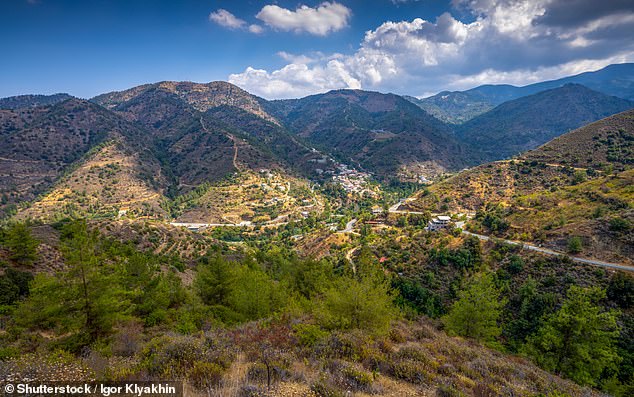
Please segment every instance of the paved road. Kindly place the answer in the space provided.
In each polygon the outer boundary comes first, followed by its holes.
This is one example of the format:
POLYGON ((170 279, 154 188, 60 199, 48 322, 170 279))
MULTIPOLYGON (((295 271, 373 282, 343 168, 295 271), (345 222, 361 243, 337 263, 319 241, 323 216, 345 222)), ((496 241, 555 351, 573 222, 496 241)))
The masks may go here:
POLYGON ((347 223, 345 229, 342 230, 337 233, 352 233, 354 225, 356 224, 358 220, 357 219, 353 219, 347 223))
POLYGON ((185 227, 191 229, 199 229, 211 227, 237 227, 252 226, 252 224, 250 223, 234 224, 236 223, 198 223, 176 222, 171 222, 170 225, 180 227, 185 227))
MULTIPOLYGON (((634 267, 625 265, 612 263, 596 260, 570 256, 571 259, 576 262, 597 266, 634 272, 634 267)), ((544 248, 525 243, 510 240, 500 239, 506 243, 514 245, 521 245, 523 248, 543 253, 548 255, 559 256, 563 256, 567 255, 564 253, 544 248)), ((485 241, 492 240, 489 236, 477 234, 462 230, 464 231, 462 233, 473 236, 485 241)))

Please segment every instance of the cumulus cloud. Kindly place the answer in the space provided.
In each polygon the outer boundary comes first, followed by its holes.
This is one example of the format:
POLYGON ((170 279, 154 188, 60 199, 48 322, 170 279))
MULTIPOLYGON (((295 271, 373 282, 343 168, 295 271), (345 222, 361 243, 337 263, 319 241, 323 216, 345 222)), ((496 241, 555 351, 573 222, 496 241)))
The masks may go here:
POLYGON ((634 10, 631 1, 604 1, 616 6, 597 5, 596 12, 592 12, 593 0, 570 0, 579 6, 578 10, 567 13, 569 0, 452 0, 452 4, 457 15, 468 15, 465 23, 450 13, 444 13, 431 22, 418 18, 409 21, 386 22, 366 33, 355 53, 335 58, 296 55, 285 60, 290 63, 279 70, 270 72, 253 68, 231 76, 232 81, 246 89, 267 97, 291 97, 338 88, 356 87, 414 95, 446 89, 464 89, 486 83, 524 84, 600 68, 610 63, 634 61, 634 44, 630 32, 634 31, 634 10), (293 77, 292 70, 304 76, 299 81, 293 77))
POLYGON ((230 75, 228 81, 242 87, 249 87, 250 91, 266 98, 294 98, 340 88, 360 89, 361 85, 360 81, 351 75, 345 64, 339 60, 337 55, 326 57, 321 54, 316 54, 316 57, 298 56, 282 52, 279 56, 293 62, 280 69, 270 73, 265 70, 249 67, 242 73, 230 75))
POLYGON ((242 19, 238 18, 230 12, 224 9, 217 9, 219 10, 209 13, 209 20, 221 26, 231 29, 240 29, 246 26, 246 22, 242 19))
POLYGON ((348 25, 348 21, 351 15, 351 10, 343 5, 335 2, 325 2, 314 8, 305 5, 301 5, 294 11, 274 5, 265 5, 256 16, 256 17, 272 28, 283 31, 306 32, 314 35, 325 36, 330 33, 342 29, 348 25))

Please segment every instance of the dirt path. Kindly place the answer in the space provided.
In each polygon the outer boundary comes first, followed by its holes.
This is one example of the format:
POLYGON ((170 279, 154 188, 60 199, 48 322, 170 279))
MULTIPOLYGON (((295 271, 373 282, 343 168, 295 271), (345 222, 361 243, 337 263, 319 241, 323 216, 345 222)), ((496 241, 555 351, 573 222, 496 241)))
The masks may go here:
POLYGON ((358 246, 356 247, 355 247, 346 252, 345 257, 350 263, 352 267, 353 273, 354 274, 356 274, 356 266, 354 262, 352 257, 356 251, 361 247, 358 246))
POLYGON ((217 394, 211 394, 215 396, 232 397, 236 397, 240 395, 241 388, 245 383, 247 376, 248 369, 250 364, 246 359, 243 353, 239 353, 236 359, 228 370, 222 381, 222 383, 217 394))
MULTIPOLYGON (((241 171, 241 167, 238 166, 238 161, 237 163, 238 155, 238 143, 236 137, 231 134, 226 133, 228 134, 227 135, 231 140, 233 144, 233 148, 234 152, 233 156, 232 163, 233 166, 236 170, 241 171)), ((205 132, 209 133, 209 132, 206 127, 203 120, 203 118, 201 115, 200 119, 200 123, 202 127, 205 132)))

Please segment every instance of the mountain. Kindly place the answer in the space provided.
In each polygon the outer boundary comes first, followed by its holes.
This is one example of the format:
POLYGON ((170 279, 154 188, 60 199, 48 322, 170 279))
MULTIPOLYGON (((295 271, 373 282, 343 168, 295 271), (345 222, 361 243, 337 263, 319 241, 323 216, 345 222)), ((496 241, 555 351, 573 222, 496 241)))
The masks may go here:
POLYGON ((311 161, 319 157, 285 130, 277 119, 265 111, 263 106, 264 100, 226 82, 213 82, 206 84, 170 82, 162 82, 137 87, 124 91, 101 95, 91 100, 129 120, 140 124, 149 131, 158 153, 168 168, 179 191, 186 191, 206 181, 213 181, 221 179, 230 173, 245 168, 253 170, 261 168, 285 168, 310 176, 315 176, 316 163, 311 161))
POLYGON ((458 169, 469 163, 470 155, 465 147, 456 140, 451 129, 413 104, 397 95, 355 90, 335 90, 327 93, 289 101, 275 101, 269 105, 271 110, 290 130, 316 147, 332 154, 340 160, 354 164, 383 178, 405 173, 422 174, 427 176, 434 175, 449 169, 458 169))
POLYGON ((434 185, 422 193, 410 205, 411 209, 450 212, 478 211, 471 230, 495 234, 502 237, 545 244, 565 252, 569 238, 576 236, 583 240, 583 254, 607 260, 630 263, 634 255, 631 227, 634 223, 634 194, 631 188, 634 184, 634 110, 629 110, 593 123, 568 133, 514 159, 487 163, 463 172, 434 185))
POLYGON ((417 105, 431 115, 447 123, 456 124, 461 124, 481 114, 486 112, 494 107, 489 101, 480 98, 468 92, 442 92, 434 96, 424 99, 420 99, 409 96, 404 96, 404 98, 417 105))
POLYGON ((142 155, 124 139, 112 139, 94 147, 81 159, 66 169, 51 188, 28 207, 18 213, 17 219, 41 219, 45 221, 52 221, 68 218, 80 218, 89 216, 95 218, 115 218, 123 215, 137 217, 165 218, 167 214, 160 204, 165 200, 164 187, 168 184, 162 174, 160 164, 156 158, 142 155))
POLYGON ((18 203, 35 199, 37 195, 50 188, 59 177, 96 147, 111 140, 125 140, 141 155, 145 157, 147 152, 142 143, 142 138, 145 134, 141 129, 103 108, 88 101, 72 98, 51 106, 32 108, 0 111, 0 136, 3 143, 0 147, 0 195, 2 199, 2 206, 5 210, 18 203))
MULTIPOLYGON (((302 177, 309 176, 317 180, 334 163, 315 150, 310 149, 261 106, 265 101, 227 83, 221 82, 205 84, 163 82, 98 96, 90 102, 74 98, 54 105, 0 110, 0 131, 4 144, 0 150, 0 195, 5 213, 16 213, 16 204, 21 204, 18 218, 58 219, 77 216, 110 217, 123 215, 163 218, 191 213, 200 215, 217 223, 220 205, 204 198, 212 185, 226 183, 229 177, 233 184, 266 185, 269 181, 258 173, 263 169, 278 175, 276 184, 287 191, 291 184, 301 190, 305 188, 302 177), (177 199, 178 204, 168 204, 177 199)), ((248 191, 245 195, 237 188, 228 190, 236 194, 225 199, 240 202, 239 197, 263 197, 272 202, 285 203, 284 214, 299 208, 304 196, 287 193, 280 197, 248 191)), ((257 206, 245 213, 264 219, 257 206)))
POLYGON ((634 107, 634 102, 599 93, 578 84, 568 84, 562 87, 541 92, 504 103, 489 111, 459 126, 456 130, 457 136, 466 144, 479 151, 485 160, 495 160, 509 157, 538 146, 557 136, 583 125, 634 107))
POLYGON ((447 122, 459 124, 487 111, 504 102, 537 93, 546 90, 560 87, 570 83, 579 84, 604 94, 634 101, 634 63, 610 65, 600 70, 592 72, 587 72, 565 78, 537 83, 521 87, 509 85, 484 85, 465 91, 445 91, 425 99, 419 99, 411 97, 407 98, 431 114, 440 119, 447 122))
POLYGON ((204 112, 212 108, 223 105, 239 108, 275 123, 275 119, 264 111, 261 104, 262 99, 254 96, 234 85, 223 81, 217 81, 204 84, 189 82, 179 82, 165 81, 157 83, 138 86, 124 91, 108 93, 97 96, 91 100, 109 109, 113 109, 138 97, 148 92, 159 91, 170 93, 199 112, 204 112))
POLYGON ((0 109, 8 109, 12 110, 37 107, 40 106, 49 106, 73 98, 72 96, 64 93, 57 93, 59 94, 47 95, 23 95, 4 98, 0 98, 0 109))

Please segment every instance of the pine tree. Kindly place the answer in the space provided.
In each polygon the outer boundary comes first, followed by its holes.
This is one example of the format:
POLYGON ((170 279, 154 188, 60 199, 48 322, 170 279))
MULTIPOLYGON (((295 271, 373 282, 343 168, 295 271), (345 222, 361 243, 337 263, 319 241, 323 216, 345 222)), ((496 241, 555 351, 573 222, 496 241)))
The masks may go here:
POLYGON ((234 278, 231 266, 227 261, 220 257, 205 257, 198 269, 198 272, 194 284, 196 291, 205 304, 212 305, 227 305, 229 297, 234 288, 234 278))
POLYGON ((15 261, 22 264, 32 264, 37 258, 37 249, 39 242, 32 237, 30 230, 24 223, 15 223, 7 230, 5 238, 5 244, 10 252, 10 258, 15 261))
POLYGON ((532 356, 538 364, 548 370, 565 376, 581 384, 588 385, 596 385, 602 372, 606 368, 615 366, 620 360, 617 353, 616 340, 619 335, 617 320, 619 312, 614 310, 603 311, 598 303, 607 296, 605 291, 597 287, 587 288, 572 286, 567 293, 567 297, 560 310, 550 316, 545 322, 536 335, 530 338, 525 348, 525 352, 532 356))
POLYGON ((569 253, 574 254, 580 253, 582 251, 583 245, 581 238, 577 236, 573 236, 568 240, 567 247, 569 253))
POLYGON ((376 274, 369 273, 364 275, 353 277, 344 276, 336 279, 325 293, 322 303, 318 310, 317 316, 322 326, 331 329, 361 329, 380 334, 386 333, 389 329, 391 323, 396 319, 397 313, 393 303, 393 295, 388 281, 376 274))
POLYGON ((99 238, 97 234, 88 230, 85 221, 77 221, 66 226, 63 231, 62 251, 65 259, 66 269, 52 276, 41 274, 37 275, 33 283, 30 296, 19 308, 19 322, 26 327, 54 328, 61 332, 78 332, 86 337, 84 340, 87 344, 102 335, 108 334, 117 320, 123 317, 130 305, 129 296, 122 287, 121 277, 116 266, 101 257, 99 249, 99 238))
POLYGON ((501 331, 498 322, 502 309, 505 304, 505 300, 500 299, 500 294, 494 283, 491 274, 481 274, 474 277, 467 287, 458 294, 459 299, 454 303, 449 312, 442 320, 447 330, 451 333, 470 338, 482 341, 494 341, 501 331))
POLYGON ((234 287, 228 297, 228 304, 231 309, 245 320, 254 320, 267 317, 284 307, 288 301, 288 286, 273 280, 264 272, 258 269, 254 269, 244 265, 238 265, 232 271, 235 282, 234 287))

